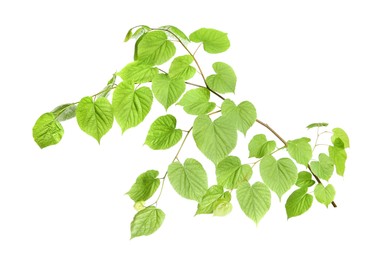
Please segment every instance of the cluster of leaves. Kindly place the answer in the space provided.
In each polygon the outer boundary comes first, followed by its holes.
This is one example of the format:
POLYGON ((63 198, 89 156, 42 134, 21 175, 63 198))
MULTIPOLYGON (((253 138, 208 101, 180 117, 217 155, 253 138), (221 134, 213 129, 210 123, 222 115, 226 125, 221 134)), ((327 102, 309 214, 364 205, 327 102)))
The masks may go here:
POLYGON ((287 199, 285 206, 288 218, 304 214, 311 206, 314 199, 328 207, 329 203, 334 206, 335 189, 329 181, 335 171, 339 176, 344 174, 347 155, 345 149, 349 147, 349 138, 343 130, 338 128, 320 133, 320 129, 329 125, 325 123, 313 123, 306 128, 317 128, 317 138, 313 148, 310 138, 305 137, 287 141, 266 124, 257 119, 255 106, 247 100, 237 104, 230 99, 225 99, 221 94, 234 93, 237 81, 233 68, 224 62, 215 62, 213 66, 214 74, 205 77, 195 56, 187 47, 190 42, 199 43, 207 53, 214 54, 221 53, 227 50, 230 44, 227 34, 214 29, 202 28, 187 36, 180 30, 172 25, 155 28, 145 26, 138 26, 130 29, 124 40, 136 39, 134 54, 134 60, 114 75, 103 90, 92 96, 83 97, 79 102, 62 105, 39 117, 33 129, 33 136, 37 144, 42 148, 56 144, 60 141, 64 133, 61 122, 76 117, 80 129, 100 142, 102 137, 111 129, 115 120, 123 132, 140 124, 150 112, 154 97, 167 110, 173 104, 180 105, 185 112, 196 117, 192 127, 188 130, 178 129, 176 118, 170 114, 160 116, 151 124, 144 144, 155 150, 165 150, 181 143, 177 153, 163 176, 159 178, 159 171, 149 170, 139 175, 127 194, 135 203, 135 207, 138 211, 131 224, 131 238, 153 234, 162 224, 166 214, 157 205, 167 177, 175 191, 184 198, 198 202, 196 214, 212 214, 216 216, 225 216, 232 211, 232 197, 234 193, 242 211, 257 224, 268 211, 271 204, 271 192, 276 193, 279 199, 294 187, 293 191, 287 199), (200 162, 192 158, 186 158, 183 164, 177 157, 191 131, 197 147, 215 165, 217 184, 209 186, 206 171, 200 162), (249 157, 254 158, 255 162, 243 164, 240 158, 231 154, 237 144, 238 132, 245 135, 254 123, 262 124, 277 137, 281 143, 280 147, 275 140, 268 140, 265 134, 259 133, 252 138, 248 145, 249 157), (317 160, 313 160, 313 154, 321 134, 331 134, 331 142, 326 153, 320 153, 317 160), (258 164, 261 181, 250 183, 254 167, 258 164), (212 93, 221 99, 220 110, 214 111, 217 104, 209 100, 212 93), (176 43, 187 51, 186 55, 175 57, 176 43), (189 82, 197 73, 204 80, 202 85, 189 82), (281 150, 288 152, 288 157, 276 158, 274 154, 281 150), (168 71, 157 67, 171 60, 168 71), (158 190, 159 194, 154 203, 148 202, 158 190), (186 91, 187 85, 193 87, 186 91))

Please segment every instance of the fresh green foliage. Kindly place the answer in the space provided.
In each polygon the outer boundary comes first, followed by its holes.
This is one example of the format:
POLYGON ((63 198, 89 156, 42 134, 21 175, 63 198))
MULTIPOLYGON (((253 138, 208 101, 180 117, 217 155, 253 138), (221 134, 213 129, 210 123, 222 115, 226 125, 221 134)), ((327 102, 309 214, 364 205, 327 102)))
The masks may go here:
POLYGON ((193 159, 185 159, 184 165, 179 162, 174 162, 168 166, 168 177, 171 184, 177 193, 183 197, 189 199, 193 200, 200 201, 203 196, 206 192, 208 188, 208 183, 207 176, 206 172, 201 164, 197 160, 193 159))
MULTIPOLYGON (((166 215, 158 206, 164 190, 170 190, 165 183, 167 179, 179 196, 197 202, 196 215, 207 214, 220 217, 233 213, 232 196, 236 196, 239 206, 246 216, 258 224, 271 207, 271 191, 275 192, 280 199, 289 192, 285 206, 288 219, 303 214, 312 206, 313 196, 322 204, 336 206, 334 199, 336 192, 330 181, 334 171, 343 177, 350 142, 347 133, 341 128, 328 129, 328 123, 312 123, 306 127, 317 134, 288 141, 267 124, 261 121, 253 104, 248 101, 235 103, 234 96, 237 85, 237 77, 231 66, 220 60, 212 64, 213 72, 200 66, 195 53, 204 51, 211 54, 223 53, 231 46, 227 33, 209 28, 201 28, 187 36, 183 31, 171 24, 155 28, 145 25, 140 25, 129 29, 124 41, 134 40, 134 59, 112 76, 110 80, 95 94, 74 102, 65 103, 40 116, 33 127, 33 139, 42 148, 59 143, 64 133, 61 122, 75 117, 81 130, 95 138, 98 142, 113 126, 115 120, 123 133, 143 122, 151 110, 154 97, 165 109, 152 109, 155 121, 147 126, 143 126, 143 130, 149 129, 144 144, 154 150, 165 150, 173 147, 174 154, 171 161, 159 169, 164 174, 160 178, 158 170, 145 170, 139 175, 127 194, 133 202, 136 213, 131 223, 131 237, 147 236, 159 229, 166 215), (197 147, 215 166, 208 166, 189 156, 189 149, 183 149, 187 140, 195 143, 197 147), (249 158, 240 153, 240 147, 236 150, 238 131, 242 133, 240 139, 247 141, 246 134, 253 134, 248 146, 249 158), (320 135, 329 135, 332 144, 321 143, 320 135), (209 183, 205 167, 210 175, 216 173, 216 183, 209 183), (183 111, 190 116, 183 116, 174 110, 183 111), (263 126, 255 129, 254 124, 263 126), (227 98, 221 95, 228 92, 227 98), (186 130, 179 129, 181 124, 186 130)), ((263 95, 261 89, 257 89, 257 95, 263 95)), ((263 107, 256 107, 260 112, 263 107)))
POLYGON ((297 216, 301 215, 307 211, 309 210, 312 205, 313 201, 313 196, 307 193, 308 190, 307 187, 302 187, 291 194, 287 200, 285 206, 288 219, 297 216))
POLYGON ((160 179, 157 178, 159 172, 154 170, 150 170, 143 173, 137 177, 136 181, 131 188, 128 193, 127 193, 134 202, 145 201, 152 197, 158 188, 160 184, 160 179))

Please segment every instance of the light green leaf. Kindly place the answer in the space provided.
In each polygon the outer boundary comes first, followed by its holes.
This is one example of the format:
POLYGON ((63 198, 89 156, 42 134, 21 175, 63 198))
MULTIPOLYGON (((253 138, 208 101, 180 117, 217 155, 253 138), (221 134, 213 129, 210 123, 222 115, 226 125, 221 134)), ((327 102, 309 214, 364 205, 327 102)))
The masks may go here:
POLYGON ((158 209, 154 206, 150 206, 140 211, 135 215, 133 220, 131 223, 131 239, 141 236, 147 236, 152 234, 159 229, 163 222, 165 217, 165 213, 160 209, 158 209))
POLYGON ((188 199, 200 201, 206 192, 208 188, 208 181, 206 172, 201 164, 197 160, 193 159, 186 159, 183 166, 180 162, 174 162, 168 166, 168 177, 171 184, 177 193, 183 197, 188 199))
POLYGON ((58 121, 65 121, 74 118, 76 114, 76 110, 77 106, 78 105, 70 103, 72 104, 64 104, 57 107, 51 111, 55 116, 58 121))
POLYGON ((184 79, 179 78, 171 79, 168 74, 160 74, 153 78, 152 87, 155 98, 164 106, 166 110, 173 104, 178 100, 185 90, 185 83, 184 79))
POLYGON ((343 129, 339 128, 335 128, 332 130, 333 134, 331 138, 332 144, 335 144, 336 139, 340 138, 344 145, 344 148, 348 148, 350 147, 350 143, 349 138, 345 131, 343 129))
POLYGON ((216 169, 217 183, 228 189, 237 189, 241 182, 247 181, 251 178, 252 174, 252 169, 250 165, 246 164, 242 165, 241 161, 238 157, 234 156, 228 156, 217 164, 216 169))
POLYGON ((116 74, 121 77, 123 81, 131 82, 139 84, 140 83, 144 83, 152 81, 154 77, 158 75, 158 69, 153 67, 150 65, 143 63, 139 61, 135 61, 126 65, 121 71, 116 74))
POLYGON ((216 74, 211 75, 206 78, 206 81, 209 87, 214 91, 221 93, 230 93, 230 92, 234 93, 235 91, 236 84, 237 80, 237 78, 233 69, 228 64, 221 62, 215 62, 212 67, 216 73, 216 74))
POLYGON ((307 166, 312 157, 312 149, 309 143, 310 139, 305 137, 297 139, 288 141, 288 144, 287 149, 291 157, 296 160, 297 163, 307 166))
POLYGON ((219 199, 214 203, 214 207, 213 214, 215 216, 225 216, 229 214, 232 210, 232 204, 228 201, 225 199, 219 199))
POLYGON ((309 125, 308 124, 307 128, 310 129, 317 127, 324 127, 328 126, 328 123, 313 123, 309 125))
POLYGON ((137 201, 139 202, 135 202, 134 207, 135 210, 138 211, 142 210, 146 208, 145 203, 145 201, 137 201))
POLYGON ((253 104, 247 101, 245 101, 241 102, 237 107, 234 102, 229 99, 226 99, 222 104, 221 108, 222 114, 223 115, 228 117, 235 122, 237 129, 245 135, 246 135, 247 130, 253 125, 257 117, 256 110, 253 104))
POLYGON ((133 201, 137 202, 141 201, 145 201, 152 197, 158 188, 160 184, 160 179, 157 178, 159 172, 154 170, 150 170, 143 173, 137 177, 136 182, 132 185, 131 189, 127 193, 133 201))
POLYGON ((237 140, 237 132, 234 123, 228 119, 222 116, 212 121, 208 115, 200 115, 195 119, 193 127, 193 136, 197 146, 199 149, 205 156, 216 164, 224 158, 235 148, 237 140))
POLYGON ((195 215, 204 214, 209 214, 213 213, 214 207, 214 203, 220 198, 224 195, 223 188, 222 186, 218 185, 214 185, 209 188, 204 195, 198 205, 198 207, 195 215))
POLYGON ((261 160, 260 165, 260 172, 262 179, 267 186, 278 195, 281 200, 282 195, 286 193, 291 187, 293 185, 296 183, 298 175, 296 166, 291 159, 287 158, 282 158, 277 161, 273 156, 267 155, 261 160))
POLYGON ((334 185, 329 184, 325 187, 321 184, 317 184, 314 190, 314 194, 318 202, 322 203, 323 204, 327 207, 334 199, 336 192, 333 186, 334 185))
MULTIPOLYGON (((146 33, 150 31, 151 29, 150 27, 145 25, 141 25, 140 27, 139 25, 139 29, 136 30, 133 34, 131 38, 136 39, 138 39, 146 33)), ((133 27, 136 28, 137 28, 137 27, 133 27)))
POLYGON ((312 174, 306 171, 303 171, 299 173, 298 176, 296 183, 296 186, 301 187, 309 187, 314 185, 316 181, 312 180, 312 174))
POLYGON ((128 129, 136 126, 142 122, 150 111, 153 99, 151 90, 147 87, 142 87, 138 89, 134 90, 134 85, 125 81, 123 81, 118 85, 113 94, 112 103, 115 117, 117 122, 121 128, 123 133, 128 129))
POLYGON ((166 29, 170 31, 171 32, 167 32, 167 36, 168 35, 170 39, 175 40, 176 40, 176 37, 181 40, 184 44, 188 44, 190 41, 189 39, 181 30, 174 26, 168 25, 164 26, 159 27, 162 29, 166 29))
POLYGON ((263 134, 258 134, 253 137, 248 146, 249 150, 249 155, 250 159, 252 157, 261 158, 273 152, 276 147, 276 145, 275 141, 267 141, 266 136, 263 134))
POLYGON ((342 139, 337 138, 335 141, 335 145, 333 146, 329 146, 328 150, 329 152, 329 156, 333 161, 335 165, 337 174, 341 176, 343 176, 345 171, 345 165, 347 157, 347 154, 344 148, 344 143, 340 140, 342 139))
POLYGON ((158 150, 162 150, 167 149, 173 146, 178 143, 182 136, 182 130, 176 128, 176 118, 171 115, 167 115, 157 118, 151 125, 146 138, 145 144, 149 146, 151 149, 158 150))
POLYGON ((252 186, 247 182, 243 182, 240 186, 237 191, 237 198, 240 206, 243 212, 258 225, 259 222, 262 218, 268 211, 271 205, 271 195, 270 191, 266 185, 260 182, 255 182, 252 186))
POLYGON ((306 212, 311 206, 313 202, 313 196, 309 194, 307 194, 307 187, 303 187, 293 192, 289 197, 285 205, 288 219, 293 217, 298 216, 306 212))
POLYGON ((182 98, 177 104, 183 106, 184 111, 189 114, 193 115, 197 115, 206 114, 210 112, 215 108, 216 104, 213 102, 209 102, 210 96, 210 91, 204 88, 199 88, 197 89, 193 89, 188 91, 184 94, 182 98))
POLYGON ((176 78, 180 79, 187 80, 191 79, 195 74, 196 73, 196 69, 189 65, 193 62, 193 58, 189 55, 183 55, 185 56, 181 56, 177 57, 173 60, 169 69, 169 76, 174 79, 176 78))
POLYGON ((327 181, 330 179, 333 173, 334 169, 334 163, 332 159, 327 155, 323 153, 322 152, 319 156, 319 161, 314 161, 310 163, 311 168, 314 174, 318 176, 320 178, 327 181))
POLYGON ((102 97, 98 98, 95 103, 91 97, 84 97, 79 103, 76 112, 76 116, 79 127, 86 133, 93 137, 100 143, 101 138, 111 129, 114 121, 113 110, 112 106, 106 98, 102 97))
POLYGON ((212 54, 215 54, 219 53, 224 52, 230 47, 230 43, 228 38, 227 33, 222 32, 214 29, 206 28, 202 28, 192 33, 191 33, 189 37, 192 42, 196 42, 197 43, 202 42, 205 51, 212 54))
POLYGON ((159 65, 164 63, 175 55, 176 49, 173 43, 167 39, 167 35, 162 31, 153 31, 146 33, 143 37, 139 42, 137 48, 137 56, 136 58, 144 63, 152 65, 159 65))
POLYGON ((35 141, 39 146, 41 148, 45 148, 45 147, 59 143, 64 133, 64 129, 60 123, 56 118, 54 113, 45 113, 39 117, 35 124, 33 128, 33 137, 35 141))

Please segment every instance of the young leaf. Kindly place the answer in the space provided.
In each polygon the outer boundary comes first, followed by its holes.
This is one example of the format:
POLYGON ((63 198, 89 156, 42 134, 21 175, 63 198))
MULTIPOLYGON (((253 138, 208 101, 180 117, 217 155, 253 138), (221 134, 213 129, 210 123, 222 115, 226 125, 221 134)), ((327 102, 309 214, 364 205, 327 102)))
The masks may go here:
POLYGON ((335 128, 332 130, 333 134, 331 138, 332 144, 335 144, 336 140, 337 139, 341 139, 344 145, 344 148, 348 148, 350 147, 350 143, 349 138, 345 131, 343 129, 339 128, 335 128))
POLYGON ((209 102, 210 96, 210 91, 204 88, 199 88, 197 89, 193 89, 188 91, 184 94, 182 98, 177 104, 183 106, 184 111, 189 114, 194 115, 199 115, 206 114, 210 112, 215 108, 216 104, 213 102, 209 102))
POLYGON ((235 91, 236 84, 237 80, 237 78, 233 69, 228 64, 221 62, 215 62, 212 67, 216 73, 216 74, 211 75, 206 78, 206 81, 209 87, 214 91, 221 93, 234 93, 235 91))
POLYGON ((168 177, 170 182, 172 186, 178 194, 185 198, 193 200, 200 201, 203 196, 206 192, 208 188, 208 181, 206 172, 203 167, 199 162, 194 159, 186 159, 183 166, 180 162, 174 162, 168 166, 168 177))
POLYGON ((252 174, 252 169, 250 165, 246 164, 242 165, 241 161, 238 157, 234 156, 228 156, 217 164, 216 169, 217 183, 228 189, 236 189, 243 181, 247 181, 251 178, 252 174))
POLYGON ((142 122, 150 111, 153 99, 151 90, 147 87, 142 87, 138 89, 134 90, 134 85, 125 81, 123 81, 118 85, 113 94, 112 103, 115 117, 117 122, 121 128, 123 133, 128 129, 136 126, 142 122))
POLYGON ((137 177, 136 182, 135 182, 127 193, 134 202, 145 201, 152 197, 158 188, 160 184, 160 179, 157 178, 159 172, 154 170, 150 170, 143 173, 137 177))
POLYGON ((307 128, 310 129, 317 127, 324 127, 328 126, 328 123, 313 123, 309 125, 308 124, 307 128))
POLYGON ((303 187, 293 192, 289 197, 285 205, 288 219, 293 217, 298 216, 306 212, 311 206, 313 202, 313 196, 309 194, 307 194, 307 187, 303 187))
POLYGON ((53 110, 51 111, 55 116, 58 121, 65 121, 74 118, 76 114, 76 110, 77 106, 76 104, 64 104, 57 107, 53 110))
POLYGON ((178 100, 185 90, 185 83, 184 79, 178 78, 170 78, 168 74, 160 74, 153 78, 152 88, 155 98, 163 105, 166 110, 173 104, 178 100))
POLYGON ((225 216, 229 214, 232 210, 232 204, 228 201, 225 199, 219 199, 214 203, 214 207, 213 214, 215 216, 225 216))
POLYGON ((201 42, 203 43, 203 47, 205 51, 211 54, 215 54, 219 53, 224 52, 230 47, 230 43, 228 38, 227 33, 222 32, 214 29, 204 28, 202 28, 192 33, 191 33, 189 37, 192 42, 196 42, 197 43, 201 42))
POLYGON ((327 155, 323 153, 322 152, 319 156, 319 161, 314 161, 310 163, 311 168, 314 174, 318 176, 320 178, 327 181, 330 179, 333 173, 334 169, 334 163, 332 159, 327 155))
POLYGON ((159 229, 163 222, 165 217, 165 213, 160 209, 158 209, 154 206, 150 206, 140 211, 135 215, 133 220, 131 223, 131 239, 141 236, 147 236, 152 234, 159 229))
POLYGON ((322 203, 323 204, 327 207, 334 199, 336 192, 333 186, 334 185, 329 184, 325 187, 321 184, 317 184, 314 190, 314 194, 318 202, 322 203))
POLYGON ((235 148, 237 140, 237 132, 234 123, 229 119, 222 116, 212 121, 208 115, 200 115, 195 119, 193 127, 193 136, 197 146, 199 149, 205 156, 216 164, 224 158, 235 148))
POLYGON ((347 157, 347 154, 344 148, 343 149, 344 145, 341 139, 337 138, 335 141, 335 145, 333 146, 329 146, 328 150, 329 152, 329 156, 333 161, 335 165, 337 174, 341 176, 343 176, 345 171, 345 165, 347 157))
POLYGON ((168 25, 164 26, 161 26, 160 29, 166 29, 171 32, 167 32, 168 36, 173 40, 176 40, 176 37, 181 40, 184 44, 188 44, 190 41, 189 39, 181 30, 174 26, 168 25))
POLYGON ((282 158, 277 161, 273 156, 267 155, 261 160, 260 165, 260 171, 262 179, 267 186, 278 195, 279 199, 281 199, 282 195, 286 193, 291 187, 291 186, 295 184, 297 180, 297 168, 291 159, 287 158, 282 158))
POLYGON ((159 31, 152 31, 145 34, 139 43, 137 47, 137 59, 142 62, 147 64, 154 65, 159 65, 164 63, 174 56, 176 51, 176 48, 172 42, 167 39, 165 32, 159 31))
POLYGON ((147 145, 152 149, 157 150, 162 150, 167 149, 173 146, 178 143, 182 136, 182 130, 176 128, 176 118, 171 115, 166 115, 158 118, 153 122, 148 132, 145 143, 147 145))
POLYGON ((311 139, 303 137, 298 139, 288 141, 288 145, 287 148, 290 155, 297 163, 307 166, 312 157, 312 149, 309 143, 311 139))
POLYGON ((256 110, 253 104, 247 101, 245 101, 241 102, 237 107, 234 102, 229 99, 226 99, 222 104, 221 109, 223 117, 224 116, 228 117, 235 122, 237 129, 245 135, 246 135, 247 130, 253 125, 257 117, 256 110))
POLYGON ((249 150, 249 155, 250 159, 252 157, 261 158, 269 154, 275 150, 276 145, 275 141, 267 141, 266 136, 263 134, 258 134, 253 137, 248 146, 249 150))
POLYGON ((201 200, 198 204, 197 210, 195 215, 204 214, 209 214, 213 213, 214 207, 214 203, 220 198, 224 195, 223 188, 222 186, 218 185, 214 185, 209 188, 204 195, 201 200))
POLYGON ((128 42, 129 40, 133 38, 136 39, 138 38, 145 33, 151 29, 147 26, 143 25, 142 26, 138 26, 131 28, 128 32, 125 37, 124 42, 128 42), (134 33, 133 32, 134 28, 135 29, 138 28, 134 33))
POLYGON ((240 186, 237 191, 237 199, 241 208, 244 213, 258 225, 259 222, 262 218, 268 211, 271 205, 271 195, 270 191, 266 185, 260 182, 255 182, 252 186, 247 182, 243 182, 240 186))
POLYGON ((301 187, 309 187, 314 185, 316 181, 312 180, 312 176, 311 173, 304 171, 303 171, 299 173, 298 176, 296 183, 296 186, 301 187))
POLYGON ((196 69, 189 65, 193 62, 193 58, 189 55, 183 55, 185 56, 181 56, 177 57, 173 60, 169 69, 169 76, 174 79, 179 79, 188 80, 192 78, 195 74, 196 73, 196 69))
POLYGON ((33 128, 33 137, 35 141, 39 146, 41 148, 45 148, 45 147, 59 143, 64 133, 64 129, 60 123, 56 118, 54 113, 45 113, 39 117, 35 124, 33 128))
POLYGON ((111 129, 114 121, 113 110, 112 106, 106 98, 102 97, 98 98, 95 103, 91 97, 84 97, 79 103, 76 112, 76 116, 79 127, 86 133, 93 137, 100 143, 101 138, 111 129))
POLYGON ((157 68, 155 68, 151 65, 143 63, 138 61, 134 61, 126 65, 121 71, 117 73, 118 77, 119 75, 123 81, 132 82, 137 84, 142 83, 144 83, 152 81, 154 77, 158 75, 159 72, 157 68))

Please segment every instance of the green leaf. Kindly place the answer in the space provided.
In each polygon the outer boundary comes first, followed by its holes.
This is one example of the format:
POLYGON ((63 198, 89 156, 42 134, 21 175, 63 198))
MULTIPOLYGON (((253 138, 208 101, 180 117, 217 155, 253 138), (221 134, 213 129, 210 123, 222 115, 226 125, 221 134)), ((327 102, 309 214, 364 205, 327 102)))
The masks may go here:
POLYGON ((278 195, 279 199, 296 183, 298 174, 297 173, 297 168, 291 159, 287 158, 282 158, 277 161, 273 156, 267 155, 261 160, 260 165, 260 171, 262 179, 267 186, 278 195))
POLYGON ((322 152, 319 156, 319 161, 314 161, 310 163, 311 168, 314 174, 318 176, 320 178, 327 181, 330 179, 333 173, 334 169, 334 163, 332 159, 327 155, 323 153, 322 152))
POLYGON ((335 165, 337 174, 341 176, 343 176, 345 171, 345 165, 347 157, 347 154, 343 146, 344 145, 340 138, 335 140, 335 145, 333 146, 329 146, 328 150, 329 152, 329 156, 333 161, 335 165))
POLYGON ((209 188, 204 195, 198 205, 198 207, 195 215, 202 214, 209 214, 213 213, 214 207, 214 203, 220 198, 224 195, 223 188, 222 186, 218 185, 214 185, 209 188))
POLYGON ((169 76, 174 79, 179 79, 188 80, 192 78, 195 74, 196 73, 196 69, 189 65, 193 62, 193 58, 189 55, 183 55, 185 56, 181 56, 177 57, 173 60, 169 69, 169 76))
POLYGON ((41 148, 45 148, 45 147, 59 143, 64 133, 63 127, 60 123, 56 118, 54 113, 45 113, 39 117, 35 124, 33 128, 33 137, 35 141, 39 146, 41 148))
POLYGON ((141 236, 147 236, 152 234, 159 229, 163 222, 165 217, 165 213, 160 209, 158 209, 154 206, 150 206, 140 211, 135 215, 133 220, 131 223, 131 239, 141 236))
POLYGON ((263 134, 258 134, 253 137, 248 146, 249 150, 249 155, 250 159, 252 157, 261 158, 271 153, 275 150, 276 146, 276 145, 275 141, 267 141, 266 136, 263 134))
POLYGON ((121 71, 116 74, 121 77, 124 81, 131 82, 139 84, 140 83, 144 83, 152 81, 154 77, 158 75, 158 69, 153 67, 152 66, 138 61, 134 61, 125 66, 121 71))
POLYGON ((255 182, 252 186, 247 182, 243 182, 240 186, 237 191, 237 199, 241 208, 244 213, 258 225, 259 222, 262 218, 268 211, 271 205, 271 195, 270 191, 266 185, 260 182, 255 182))
POLYGON ((224 52, 230 47, 230 43, 228 38, 227 33, 222 32, 214 29, 206 28, 202 28, 192 33, 191 33, 189 37, 192 42, 196 42, 197 43, 201 42, 203 43, 203 47, 206 52, 213 54, 224 52))
POLYGON ((162 29, 166 29, 170 31, 171 32, 167 32, 167 35, 171 37, 168 37, 173 40, 176 40, 176 37, 181 40, 184 44, 188 44, 190 41, 189 39, 181 30, 174 26, 168 25, 164 26, 159 27, 162 29))
POLYGON ((79 127, 86 133, 93 137, 100 143, 101 138, 111 129, 114 121, 113 110, 112 106, 107 98, 101 97, 94 102, 91 97, 83 97, 79 103, 76 112, 76 116, 79 127))
POLYGON ((314 185, 316 181, 312 180, 312 174, 306 171, 303 171, 299 173, 298 176, 296 183, 296 186, 301 187, 309 187, 314 185))
POLYGON ((322 203, 323 204, 327 207, 334 199, 336 192, 333 186, 334 185, 329 184, 325 187, 321 184, 317 184, 314 190, 314 194, 318 202, 322 203))
POLYGON ((297 139, 288 141, 288 144, 287 149, 291 157, 298 163, 307 166, 312 157, 312 149, 309 143, 310 139, 305 137, 297 139))
POLYGON ((163 105, 166 110, 173 104, 178 100, 185 90, 185 83, 184 79, 179 78, 171 79, 168 74, 158 74, 153 80, 152 84, 152 88, 155 98, 163 105))
POLYGON ((137 56, 136 58, 144 63, 152 65, 159 65, 164 63, 175 55, 176 49, 173 43, 167 39, 167 35, 161 31, 152 31, 145 34, 139 43, 137 47, 137 56))
POLYGON ((58 121, 65 121, 74 118, 76 114, 76 110, 77 106, 76 104, 64 104, 57 107, 53 110, 51 111, 55 116, 58 121))
POLYGON ((313 123, 309 125, 308 124, 307 128, 310 129, 317 127, 324 127, 328 126, 328 123, 313 123))
POLYGON ((168 166, 168 177, 171 184, 177 193, 183 197, 188 199, 200 201, 203 196, 206 192, 208 188, 208 181, 206 172, 201 164, 197 160, 193 159, 186 159, 183 166, 180 162, 174 162, 168 166))
POLYGON ((345 131, 343 129, 339 128, 335 128, 332 130, 333 134, 331 138, 332 144, 335 144, 336 140, 337 139, 341 139, 344 145, 344 148, 348 148, 350 147, 350 143, 349 138, 345 131))
MULTIPOLYGON (((142 25, 138 27, 140 28, 136 30, 133 34, 131 38, 136 39, 138 39, 145 34, 151 30, 150 26, 142 25)), ((138 28, 136 27, 135 27, 133 28, 138 28)))
POLYGON ((200 115, 195 119, 193 127, 193 136, 197 146, 199 149, 205 156, 216 164, 224 158, 235 148, 237 140, 237 134, 235 126, 233 122, 226 118, 222 116, 212 121, 208 115, 200 115))
POLYGON ((303 187, 293 192, 289 197, 285 205, 288 219, 293 217, 298 216, 306 212, 311 206, 313 202, 313 196, 309 194, 307 194, 307 187, 303 187))
POLYGON ((158 150, 162 150, 167 149, 177 144, 182 137, 182 130, 176 128, 176 118, 171 115, 166 115, 158 118, 151 125, 146 138, 145 144, 149 146, 151 149, 158 150))
POLYGON ((215 62, 212 67, 216 73, 216 74, 211 75, 206 78, 206 81, 209 87, 213 90, 220 93, 230 93, 230 92, 234 93, 235 91, 236 84, 237 80, 237 78, 233 69, 228 64, 221 62, 215 62))
POLYGON ((229 99, 226 99, 222 104, 221 108, 222 114, 223 115, 228 117, 235 122, 237 129, 245 135, 246 135, 247 130, 253 125, 257 117, 256 110, 253 104, 247 101, 245 101, 241 102, 237 107, 234 102, 229 99))
POLYGON ((213 214, 215 216, 225 216, 229 214, 232 210, 232 204, 228 201, 225 199, 219 199, 214 203, 214 207, 213 214))
POLYGON ((151 90, 147 87, 142 87, 138 89, 134 90, 134 85, 130 83, 123 81, 118 85, 113 94, 112 103, 115 117, 117 122, 121 128, 123 133, 128 129, 136 126, 142 122, 150 111, 153 99, 151 90))
POLYGON ((193 115, 197 115, 206 114, 210 112, 215 108, 216 104, 213 102, 209 102, 210 96, 210 91, 204 88, 199 88, 197 89, 193 89, 188 91, 184 94, 182 98, 177 104, 183 106, 184 111, 189 114, 193 115))
POLYGON ((241 161, 238 157, 234 156, 228 156, 217 164, 216 169, 217 183, 228 189, 237 189, 241 182, 247 181, 251 178, 252 174, 252 169, 250 165, 246 164, 242 165, 241 161))
POLYGON ((136 182, 135 182, 127 193, 133 201, 137 202, 141 201, 145 201, 152 197, 158 188, 160 184, 160 179, 157 178, 159 172, 154 170, 148 170, 137 177, 136 182))
POLYGON ((133 29, 134 29, 136 28, 131 28, 127 33, 125 37, 124 42, 127 42, 132 38, 133 34, 133 29))

